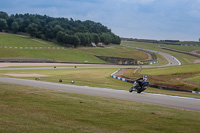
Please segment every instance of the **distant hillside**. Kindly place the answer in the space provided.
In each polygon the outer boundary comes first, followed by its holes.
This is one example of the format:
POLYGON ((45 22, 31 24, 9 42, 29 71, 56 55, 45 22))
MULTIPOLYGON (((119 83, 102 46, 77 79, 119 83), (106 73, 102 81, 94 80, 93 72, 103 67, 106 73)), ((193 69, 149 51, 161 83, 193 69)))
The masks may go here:
POLYGON ((29 36, 14 34, 12 34, 0 32, 0 59, 44 59, 53 60, 57 62, 64 62, 85 63, 94 63, 103 64, 107 64, 109 63, 96 57, 97 56, 109 56, 123 58, 128 58, 140 60, 144 60, 144 59, 148 58, 147 54, 143 52, 128 48, 120 46, 121 45, 114 45, 108 46, 104 48, 96 47, 79 47, 75 49, 68 48, 64 47, 60 47, 60 45, 40 39, 34 38, 32 38, 29 36))
POLYGON ((20 14, 10 15, 10 16, 5 12, 0 11, 0 31, 4 30, 7 31, 11 31, 15 33, 18 32, 22 32, 30 34, 33 37, 40 38, 48 40, 55 40, 63 44, 67 44, 74 45, 75 47, 79 45, 84 46, 85 46, 92 43, 93 42, 95 43, 102 42, 106 44, 110 44, 111 43, 116 44, 120 44, 120 37, 111 32, 112 31, 105 26, 100 23, 97 23, 89 20, 85 21, 76 20, 65 18, 55 18, 44 15, 44 16, 36 14, 20 14))

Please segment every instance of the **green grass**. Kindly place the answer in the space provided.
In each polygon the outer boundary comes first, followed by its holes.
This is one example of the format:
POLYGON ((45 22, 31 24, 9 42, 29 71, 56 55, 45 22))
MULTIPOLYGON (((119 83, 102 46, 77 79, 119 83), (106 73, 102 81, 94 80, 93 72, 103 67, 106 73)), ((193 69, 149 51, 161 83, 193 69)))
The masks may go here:
POLYGON ((200 73, 200 64, 194 64, 192 65, 173 66, 171 67, 154 68, 150 68, 142 69, 143 70, 139 73, 141 74, 133 74, 133 71, 135 71, 131 69, 124 74, 124 76, 136 79, 144 75, 148 75, 148 78, 151 84, 158 84, 162 86, 167 86, 171 88, 178 88, 182 87, 186 89, 193 90, 199 89, 200 83, 199 75, 200 73))
POLYGON ((92 47, 86 48, 79 48, 80 51, 84 51, 85 52, 93 55, 114 57, 129 58, 141 60, 147 59, 148 58, 147 54, 146 54, 143 52, 137 50, 124 47, 123 47, 116 45, 112 45, 112 47, 104 48, 90 48, 92 47))
MULTIPOLYGON (((51 64, 52 65, 38 66, 15 66, 13 65, 15 64, 11 64, 14 66, 3 67, 4 68, 31 68, 35 67, 33 68, 48 67, 55 67, 56 66, 56 68, 67 67, 73 67, 73 69, 76 65, 77 68, 84 67, 112 67, 110 68, 115 67, 120 67, 118 68, 122 67, 120 65, 116 65, 104 64, 73 64, 75 63, 69 64, 64 64, 64 63, 61 65, 55 65, 51 64)), ((132 67, 131 65, 130 67, 132 67)))
MULTIPOLYGON (((58 84, 59 79, 62 79, 64 84, 71 84, 71 81, 74 80, 76 85, 88 86, 97 87, 109 88, 118 89, 123 89, 128 90, 131 86, 131 84, 114 79, 110 78, 110 74, 111 74, 117 70, 118 69, 54 69, 50 70, 26 70, 8 71, 0 71, 0 76, 6 76, 3 74, 38 74, 47 75, 51 77, 41 77, 40 80, 45 81, 53 82, 57 82, 58 84)), ((26 79, 30 79, 34 80, 36 78, 32 77, 34 78, 24 78, 26 79)))
POLYGON ((72 62, 77 62, 84 63, 87 59, 88 63, 104 63, 108 64, 108 63, 96 57, 95 56, 95 55, 104 56, 111 56, 123 58, 131 58, 135 59, 142 60, 146 59, 147 57, 146 53, 132 49, 127 48, 116 45, 111 45, 111 47, 103 48, 96 48, 88 47, 72 49, 68 48, 62 49, 47 49, 47 47, 55 47, 62 46, 57 44, 43 40, 34 38, 34 40, 28 36, 23 36, 14 34, 10 34, 6 33, 4 34, 0 34, 0 46, 4 46, 11 47, 13 48, 0 48, 0 57, 3 58, 41 58, 52 59, 57 61, 72 62), (44 47, 41 49, 28 49, 24 47, 44 47), (22 46, 22 49, 18 48, 22 46), (13 47, 18 47, 17 49, 13 47))
POLYGON ((182 74, 182 75, 186 73, 192 74, 193 73, 200 73, 200 64, 194 64, 192 65, 175 66, 171 67, 155 68, 143 69, 141 72, 141 74, 156 75, 165 75, 178 74, 182 74))
POLYGON ((192 41, 184 41, 182 42, 178 42, 181 44, 187 44, 200 45, 200 42, 192 41))
POLYGON ((187 46, 173 45, 161 45, 168 48, 175 49, 188 52, 199 49, 200 51, 200 47, 187 46))
POLYGON ((200 75, 192 77, 185 79, 183 80, 187 81, 198 82, 200 82, 200 75))
MULTIPOLYGON (((88 86, 94 87, 109 88, 114 89, 127 90, 127 92, 132 85, 133 84, 125 82, 115 79, 111 78, 110 75, 111 74, 117 70, 118 69, 62 69, 55 69, 51 70, 18 70, 0 71, 0 76, 8 77, 10 77, 3 74, 38 74, 47 75, 51 77, 40 77, 41 82, 42 81, 45 81, 59 83, 59 79, 62 79, 64 84, 71 84, 72 79, 73 80, 75 81, 75 85, 88 86)), ((168 94, 182 96, 189 97, 200 98, 200 95, 198 94, 187 93, 185 92, 168 91, 157 89, 149 88, 144 92, 159 93, 164 94, 168 94)), ((34 77, 25 77, 22 79, 28 79, 33 80, 36 78, 34 77)))
POLYGON ((33 132, 68 132, 79 133, 83 132, 94 133, 99 133, 106 132, 113 133, 152 132, 172 132, 189 133, 187 132, 198 133, 200 130, 200 116, 198 112, 184 111, 182 110, 164 107, 146 104, 121 100, 99 97, 68 93, 57 91, 41 89, 30 87, 0 83, 0 132, 7 132, 5 133, 18 132, 22 133, 33 132))
POLYGON ((88 62, 86 63, 108 63, 92 55, 79 51, 78 51, 75 49, 58 49, 60 50, 54 49, 0 49, 0 57, 3 58, 41 58, 52 59, 57 61, 74 62, 78 62, 83 63, 87 60, 88 62))
POLYGON ((6 34, 0 34, 0 46, 18 47, 43 47, 56 46, 52 43, 48 44, 50 45, 45 44, 32 40, 31 39, 27 37, 23 37, 20 35, 13 34, 9 34, 5 33, 6 34))
MULTIPOLYGON (((130 46, 132 46, 141 48, 150 49, 162 52, 167 53, 175 57, 184 65, 189 64, 193 64, 196 59, 200 59, 198 57, 194 57, 189 55, 176 52, 171 51, 158 48, 159 44, 160 46, 161 44, 144 43, 133 42, 122 42, 122 44, 130 46)), ((162 44, 163 46, 167 46, 168 45, 164 45, 162 44)))

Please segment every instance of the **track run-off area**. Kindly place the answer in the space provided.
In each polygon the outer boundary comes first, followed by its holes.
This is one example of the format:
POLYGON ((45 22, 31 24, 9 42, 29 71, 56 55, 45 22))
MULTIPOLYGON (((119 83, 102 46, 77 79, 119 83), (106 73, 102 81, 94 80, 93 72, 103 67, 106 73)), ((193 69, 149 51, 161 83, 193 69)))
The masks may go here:
MULTIPOLYGON (((150 93, 146 93, 144 92, 140 94, 134 93, 136 92, 130 93, 129 92, 129 91, 105 88, 91 87, 85 86, 81 86, 65 84, 48 82, 31 80, 20 79, 12 78, 8 78, 0 77, 0 82, 12 84, 22 85, 27 86, 36 87, 44 89, 48 89, 67 92, 83 94, 90 95, 105 97, 112 98, 120 99, 124 100, 133 101, 157 105, 169 107, 181 109, 195 111, 200 112, 200 99, 194 98, 182 97, 178 96, 166 95, 150 93)), ((168 54, 150 50, 153 52, 160 54, 167 59, 169 63, 167 65, 161 66, 143 66, 143 68, 160 67, 172 66, 181 65, 181 63, 174 57, 168 54)), ((121 66, 123 67, 115 66, 107 66, 99 67, 101 66, 95 67, 89 67, 85 66, 87 67, 76 67, 78 68, 70 67, 57 67, 56 69, 86 69, 107 68, 138 68, 138 66, 132 66, 134 67, 126 66, 121 66)), ((54 69, 56 68, 50 67, 36 67, 34 68, 0 68, 1 71, 6 70, 25 70, 44 69, 54 69)))

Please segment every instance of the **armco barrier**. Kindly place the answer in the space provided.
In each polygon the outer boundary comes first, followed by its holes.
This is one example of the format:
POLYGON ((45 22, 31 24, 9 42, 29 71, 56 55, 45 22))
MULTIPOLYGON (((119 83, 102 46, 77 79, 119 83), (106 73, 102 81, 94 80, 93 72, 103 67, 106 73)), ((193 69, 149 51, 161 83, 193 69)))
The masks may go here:
POLYGON ((200 94, 200 92, 196 91, 192 91, 192 93, 195 93, 200 94))
MULTIPOLYGON (((162 86, 154 85, 149 85, 150 87, 164 90, 178 91, 187 92, 200 94, 200 92, 196 91, 183 90, 175 88, 171 88, 162 86)), ((125 82, 134 83, 134 81, 132 80, 120 77, 114 76, 116 73, 120 71, 120 69, 111 74, 111 76, 112 78, 120 80, 125 82)))
POLYGON ((120 69, 111 74, 111 77, 115 79, 116 79, 127 82, 133 83, 135 81, 124 78, 115 76, 114 75, 118 72, 122 69, 120 69))

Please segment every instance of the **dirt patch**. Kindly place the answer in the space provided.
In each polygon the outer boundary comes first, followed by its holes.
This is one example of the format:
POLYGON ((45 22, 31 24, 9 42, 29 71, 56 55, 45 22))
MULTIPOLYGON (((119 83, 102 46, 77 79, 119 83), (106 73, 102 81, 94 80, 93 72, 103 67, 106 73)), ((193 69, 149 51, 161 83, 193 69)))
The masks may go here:
POLYGON ((197 59, 193 62, 197 64, 198 63, 200 63, 200 59, 197 59))
POLYGON ((194 50, 189 53, 195 54, 199 54, 196 52, 200 51, 200 49, 196 50, 194 50))
POLYGON ((193 91, 193 89, 186 87, 183 85, 176 85, 162 84, 153 84, 155 85, 169 88, 173 88, 179 90, 184 90, 193 91))
POLYGON ((5 75, 15 77, 50 77, 48 75, 44 75, 36 74, 3 74, 5 75))
POLYGON ((114 75, 114 76, 121 77, 122 77, 124 73, 127 73, 125 72, 129 69, 121 69, 115 74, 114 75))
POLYGON ((147 53, 146 53, 148 57, 148 58, 143 61, 147 61, 152 60, 152 58, 151 54, 147 53))

